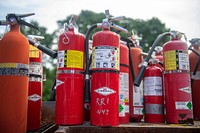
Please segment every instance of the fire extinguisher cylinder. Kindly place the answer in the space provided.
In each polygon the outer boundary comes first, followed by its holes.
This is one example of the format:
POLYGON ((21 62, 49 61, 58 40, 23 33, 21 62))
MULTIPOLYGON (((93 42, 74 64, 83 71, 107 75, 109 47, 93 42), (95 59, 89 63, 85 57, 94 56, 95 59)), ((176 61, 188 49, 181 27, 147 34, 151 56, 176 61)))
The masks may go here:
POLYGON ((0 104, 2 108, 0 111, 0 128, 1 132, 16 132, 25 133, 27 128, 27 119, 28 97, 28 92, 29 60, 29 43, 27 39, 20 31, 20 25, 24 25, 33 28, 38 29, 37 27, 22 20, 22 18, 32 15, 35 13, 29 14, 7 14, 6 21, 1 21, 1 25, 5 25, 10 24, 10 31, 5 34, 0 42, 0 56, 1 70, 7 71, 6 73, 1 71, 0 78, 0 85, 1 83, 0 92, 0 99, 1 103, 0 104))

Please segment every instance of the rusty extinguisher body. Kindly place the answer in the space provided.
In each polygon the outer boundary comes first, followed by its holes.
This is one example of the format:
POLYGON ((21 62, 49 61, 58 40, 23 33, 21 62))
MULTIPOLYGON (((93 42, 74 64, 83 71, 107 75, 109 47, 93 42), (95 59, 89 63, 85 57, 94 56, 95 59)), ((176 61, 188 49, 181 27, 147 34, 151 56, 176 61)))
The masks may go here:
POLYGON ((163 95, 162 78, 162 69, 156 66, 157 63, 152 63, 154 64, 151 64, 146 68, 144 76, 144 109, 145 111, 144 116, 145 122, 150 123, 163 123, 164 121, 164 99, 163 95))
POLYGON ((69 28, 63 33, 59 36, 58 53, 57 73, 56 86, 56 100, 55 123, 61 125, 78 125, 83 123, 83 100, 84 78, 84 45, 85 37, 81 34, 80 33, 76 33, 73 27, 69 28))
POLYGON ((32 130, 39 129, 41 125, 41 115, 42 99, 43 81, 43 76, 42 57, 42 52, 38 49, 36 47, 30 46, 30 50, 29 57, 30 58, 29 63, 29 82, 28 99, 28 108, 27 125, 27 130, 32 130))
POLYGON ((172 38, 169 42, 165 43, 163 47, 164 61, 164 87, 165 91, 166 117, 166 122, 169 123, 187 123, 185 122, 193 123, 193 117, 192 100, 190 80, 190 75, 189 71, 190 71, 189 63, 188 48, 186 43, 180 40, 180 38, 172 38))
POLYGON ((129 53, 128 48, 125 44, 121 43, 120 44, 120 67, 119 84, 119 124, 128 124, 129 122, 129 53))
POLYGON ((118 108, 119 104, 119 54, 119 46, 120 48, 119 39, 119 35, 113 32, 108 29, 102 29, 104 30, 98 32, 93 35, 93 43, 92 62, 92 66, 91 87, 91 103, 90 121, 92 125, 101 126, 115 126, 119 125, 119 112, 118 108))
MULTIPOLYGON (((143 82, 141 83, 139 87, 133 85, 132 78, 133 78, 130 74, 129 79, 129 85, 130 89, 129 96, 130 102, 129 100, 130 110, 130 121, 135 122, 140 122, 142 120, 143 116, 143 111, 144 107, 143 106, 143 82)), ((133 60, 133 64, 135 76, 137 76, 140 70, 139 65, 141 63, 142 63, 143 58, 141 54, 142 53, 142 49, 138 47, 131 47, 131 55, 133 60)))

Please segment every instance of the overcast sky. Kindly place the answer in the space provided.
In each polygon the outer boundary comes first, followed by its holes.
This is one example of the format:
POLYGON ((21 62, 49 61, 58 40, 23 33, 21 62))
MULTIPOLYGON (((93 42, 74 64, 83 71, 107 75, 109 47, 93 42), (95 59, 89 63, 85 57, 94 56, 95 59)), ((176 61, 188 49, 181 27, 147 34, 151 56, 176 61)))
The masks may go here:
POLYGON ((40 25, 48 28, 48 32, 50 33, 56 29, 57 29, 57 25, 56 21, 65 19, 67 15, 68 16, 72 14, 80 14, 81 10, 89 10, 93 11, 97 13, 104 12, 107 8, 113 16, 121 16, 121 15, 135 19, 141 19, 145 20, 150 19, 153 17, 158 17, 162 22, 166 24, 166 27, 183 32, 187 35, 188 39, 199 37, 200 39, 200 0, 5 0, 4 2, 0 1, 0 20, 5 19, 6 13, 14 13, 18 14, 23 13, 35 13, 36 15, 29 18, 38 21, 40 25))

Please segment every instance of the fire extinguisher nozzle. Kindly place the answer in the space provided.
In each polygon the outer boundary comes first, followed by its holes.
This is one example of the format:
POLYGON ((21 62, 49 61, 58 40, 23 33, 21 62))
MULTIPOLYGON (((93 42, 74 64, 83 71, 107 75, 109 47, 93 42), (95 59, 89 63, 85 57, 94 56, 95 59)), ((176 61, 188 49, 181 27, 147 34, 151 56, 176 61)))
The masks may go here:
POLYGON ((39 44, 40 43, 37 43, 30 39, 28 39, 29 43, 30 44, 36 47, 40 50, 48 55, 53 58, 56 58, 57 56, 57 52, 54 51, 44 46, 39 44))

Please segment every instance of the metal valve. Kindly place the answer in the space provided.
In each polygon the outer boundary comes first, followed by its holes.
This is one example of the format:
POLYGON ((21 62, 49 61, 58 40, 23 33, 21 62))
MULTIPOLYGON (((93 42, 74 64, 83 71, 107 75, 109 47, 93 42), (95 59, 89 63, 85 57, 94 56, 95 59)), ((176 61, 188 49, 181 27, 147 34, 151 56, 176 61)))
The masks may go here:
POLYGON ((124 16, 114 17, 110 17, 110 15, 109 10, 105 10, 105 13, 106 17, 107 18, 103 19, 101 26, 103 28, 110 28, 111 27, 115 29, 123 32, 128 33, 128 30, 124 28, 113 23, 114 22, 116 22, 125 18, 124 16))
POLYGON ((11 25, 14 25, 18 23, 21 25, 24 25, 35 29, 39 30, 38 27, 35 26, 27 22, 22 19, 23 18, 30 16, 35 15, 34 13, 24 14, 18 14, 10 13, 12 14, 7 14, 6 18, 7 22, 11 25))
POLYGON ((200 45, 200 38, 194 38, 188 41, 192 44, 190 45, 200 45))
POLYGON ((78 19, 78 16, 76 15, 72 15, 70 21, 69 19, 69 24, 65 23, 64 25, 64 29, 65 31, 70 30, 74 30, 75 34, 78 34, 78 27, 76 23, 78 19))
POLYGON ((185 34, 186 33, 184 33, 177 31, 174 30, 170 31, 171 38, 174 39, 181 40, 181 39, 184 35, 184 38, 187 42, 187 38, 185 34))

